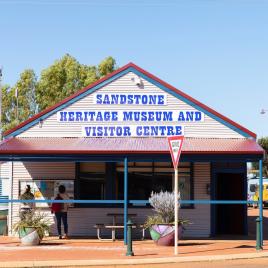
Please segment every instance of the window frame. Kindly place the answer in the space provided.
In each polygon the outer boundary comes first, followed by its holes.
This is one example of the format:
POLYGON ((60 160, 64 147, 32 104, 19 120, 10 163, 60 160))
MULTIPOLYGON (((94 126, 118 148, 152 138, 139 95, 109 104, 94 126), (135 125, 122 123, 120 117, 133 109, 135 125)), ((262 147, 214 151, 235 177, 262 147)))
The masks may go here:
MULTIPOLYGON (((101 173, 80 172, 80 162, 76 162, 75 169, 76 177, 74 181, 74 193, 75 199, 80 199, 80 176, 84 174, 85 175, 95 177, 100 175, 104 175, 104 185, 107 185, 107 171, 106 164, 109 162, 105 162, 105 172, 100 174, 101 173)), ((192 162, 186 162, 190 164, 189 165, 190 172, 180 172, 179 175, 185 173, 189 174, 190 188, 190 200, 194 200, 194 163, 192 162)), ((87 204, 75 203, 75 207, 78 208, 96 208, 123 207, 123 204, 87 204)), ((129 202, 129 207, 132 208, 151 208, 150 204, 144 205, 138 205, 130 204, 129 202)), ((195 208, 194 204, 191 204, 187 205, 181 205, 180 209, 193 209, 195 208)), ((116 165, 115 167, 115 178, 114 182, 117 186, 118 183, 116 165)), ((153 162, 147 162, 150 163, 152 168, 152 172, 154 173, 155 167, 155 161, 151 161, 153 162)), ((142 166, 142 165, 138 167, 143 167, 148 168, 151 166, 142 166)), ((118 194, 117 192, 115 199, 116 200, 118 200, 118 194)), ((109 200, 107 199, 106 198, 106 193, 103 200, 109 200)), ((183 167, 183 163, 185 162, 181 162, 182 164, 182 169, 183 167)), ((105 192, 107 192, 107 189, 104 189, 105 192)), ((172 172, 165 172, 169 174, 172 172)))

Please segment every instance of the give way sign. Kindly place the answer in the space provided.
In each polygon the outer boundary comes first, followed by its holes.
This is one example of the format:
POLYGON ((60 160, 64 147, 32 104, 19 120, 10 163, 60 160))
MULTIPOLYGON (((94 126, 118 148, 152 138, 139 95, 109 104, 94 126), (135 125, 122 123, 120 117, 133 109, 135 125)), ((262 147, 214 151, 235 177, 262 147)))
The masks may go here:
POLYGON ((168 139, 169 147, 171 155, 174 168, 175 169, 177 168, 181 152, 184 136, 169 136, 168 139))

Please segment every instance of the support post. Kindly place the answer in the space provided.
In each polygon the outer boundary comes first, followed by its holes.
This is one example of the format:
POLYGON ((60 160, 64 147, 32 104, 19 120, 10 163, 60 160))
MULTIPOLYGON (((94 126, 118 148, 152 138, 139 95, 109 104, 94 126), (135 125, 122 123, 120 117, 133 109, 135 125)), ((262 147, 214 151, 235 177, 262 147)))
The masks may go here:
POLYGON ((260 241, 262 247, 263 245, 263 183, 262 164, 262 160, 259 160, 259 212, 260 228, 259 227, 260 241))
POLYGON ((124 243, 126 246, 127 242, 127 230, 128 212, 128 160, 126 156, 124 159, 124 243))
POLYGON ((134 254, 132 248, 132 226, 133 224, 131 220, 128 220, 127 225, 127 238, 128 236, 127 251, 126 256, 134 256, 134 254))
POLYGON ((174 193, 174 199, 175 203, 174 206, 175 212, 174 223, 175 231, 174 248, 174 254, 177 255, 178 253, 178 168, 175 168, 175 172, 174 193))
POLYGON ((256 220, 256 250, 262 250, 263 248, 261 244, 260 229, 260 220, 259 216, 256 220))

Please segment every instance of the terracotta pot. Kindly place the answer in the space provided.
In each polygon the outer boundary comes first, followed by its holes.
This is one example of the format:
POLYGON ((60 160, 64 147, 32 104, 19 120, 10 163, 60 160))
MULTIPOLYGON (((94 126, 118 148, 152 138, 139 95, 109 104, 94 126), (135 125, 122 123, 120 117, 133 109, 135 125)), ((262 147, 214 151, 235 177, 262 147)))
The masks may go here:
MULTIPOLYGON (((150 233, 151 237, 156 243, 157 245, 166 246, 174 246, 175 232, 175 230, 174 225, 166 224, 159 224, 157 225, 152 225, 150 229, 150 233)), ((179 240, 182 236, 183 229, 181 224, 178 227, 178 238, 179 240)))

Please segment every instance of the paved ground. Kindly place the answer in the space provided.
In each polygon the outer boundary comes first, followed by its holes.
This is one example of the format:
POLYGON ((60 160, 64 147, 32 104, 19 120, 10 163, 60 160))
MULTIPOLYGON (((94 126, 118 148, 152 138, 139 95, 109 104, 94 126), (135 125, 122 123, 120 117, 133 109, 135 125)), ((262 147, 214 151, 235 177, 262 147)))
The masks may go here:
MULTIPOLYGON (((97 240, 80 239, 60 240, 54 237, 45 238, 41 246, 35 247, 26 247, 20 246, 19 240, 15 238, 10 238, 2 237, 0 240, 0 263, 14 261, 38 261, 61 260, 112 260, 119 259, 123 260, 128 259, 136 260, 141 259, 157 259, 174 257, 174 252, 173 247, 164 247, 156 246, 151 240, 141 241, 134 241, 133 248, 135 255, 134 257, 125 257, 126 249, 122 241, 110 242, 101 242, 97 240)), ((222 256, 234 254, 255 254, 255 240, 184 240, 179 243, 179 258, 185 257, 206 256, 222 256)), ((268 243, 265 243, 264 252, 268 254, 268 243)))
MULTIPOLYGON (((182 240, 179 244, 179 255, 174 258, 174 251, 173 247, 164 247, 156 246, 151 240, 139 241, 135 241, 133 245, 134 257, 125 257, 126 249, 122 241, 110 242, 112 241, 101 241, 90 239, 80 239, 60 240, 56 237, 51 237, 45 238, 42 244, 36 247, 24 247, 20 245, 19 239, 8 237, 0 237, 0 267, 8 266, 10 264, 14 267, 24 266, 25 267, 37 266, 42 267, 47 267, 79 265, 93 264, 97 262, 99 265, 103 265, 106 260, 106 267, 117 267, 125 262, 132 261, 128 264, 140 264, 147 261, 146 268, 156 262, 162 262, 160 266, 165 267, 183 267, 181 266, 173 266, 175 261, 177 264, 181 262, 214 260, 224 260, 232 258, 243 258, 268 257, 268 240, 264 241, 264 251, 256 253, 255 244, 255 221, 258 210, 249 207, 249 237, 233 237, 227 240, 226 239, 188 240, 182 240), (50 266, 52 262, 53 260, 55 265, 50 266), (57 262, 64 260, 68 262, 57 262)), ((268 239, 268 208, 264 212, 264 238, 268 239)), ((217 267, 213 266, 200 266, 203 267, 217 267)), ((220 263, 218 267, 227 267, 221 265, 220 263)), ((237 261, 236 265, 241 265, 237 261)))
MULTIPOLYGON (((256 217, 260 216, 259 215, 259 210, 251 207, 249 207, 248 210, 248 230, 249 238, 252 239, 256 239, 256 217)), ((263 227, 264 239, 268 240, 268 208, 264 208, 263 211, 263 227)))
MULTIPOLYGON (((185 263, 176 263, 162 264, 158 264, 146 265, 146 268, 227 268, 225 267, 232 268, 254 268, 258 267, 267 268, 268 266, 268 258, 260 258, 258 259, 248 259, 236 260, 214 261, 207 262, 185 263)), ((130 265, 126 266, 121 266, 117 268, 144 268, 144 265, 130 265)), ((105 268, 114 268, 117 266, 105 266, 105 268)), ((100 266, 97 268, 104 268, 104 266, 100 266)))

